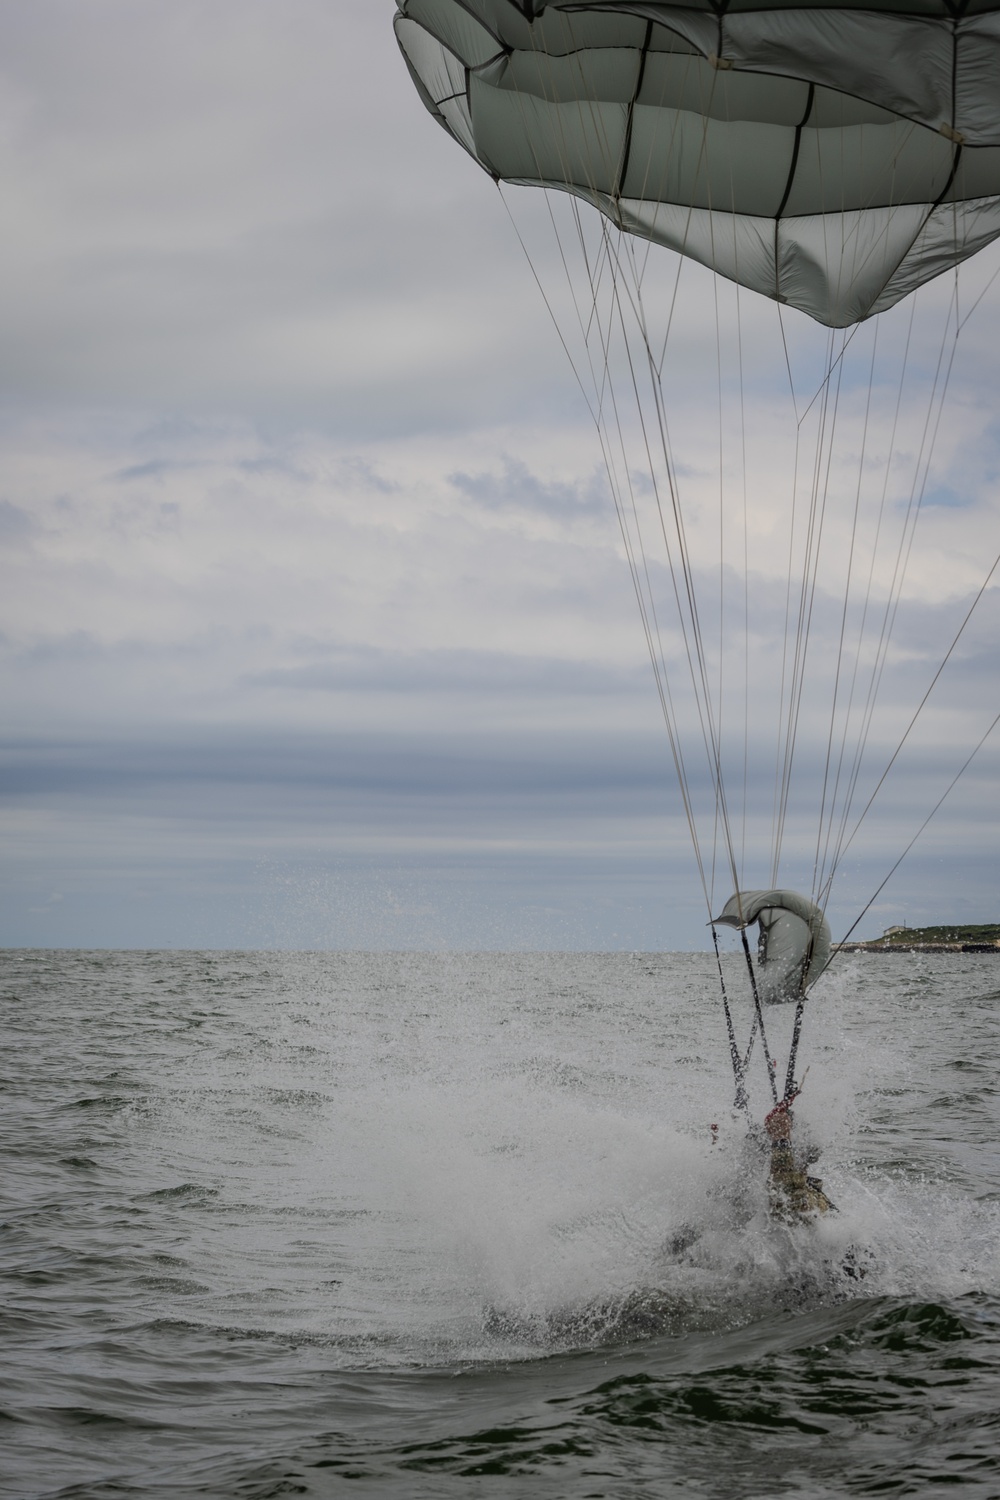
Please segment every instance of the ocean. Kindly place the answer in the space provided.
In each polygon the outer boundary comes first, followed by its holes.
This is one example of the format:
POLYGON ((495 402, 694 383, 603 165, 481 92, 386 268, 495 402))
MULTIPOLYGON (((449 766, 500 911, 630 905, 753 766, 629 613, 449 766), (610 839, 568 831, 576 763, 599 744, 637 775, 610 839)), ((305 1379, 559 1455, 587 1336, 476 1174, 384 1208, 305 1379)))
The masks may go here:
MULTIPOLYGON (((293 1496, 480 1497, 669 1497, 1000 1496, 1000 1164, 997 1075, 1000 1034, 1000 964, 992 955, 846 956, 820 981, 807 1012, 796 1128, 839 1211, 811 1224, 781 1225, 767 1214, 764 1160, 733 1113, 733 1085, 713 959, 701 954, 511 954, 6 951, 0 954, 4 1065, 0 1256, 0 1494, 19 1500, 293 1496)), ((768 1016, 771 1047, 779 1053, 792 1019, 784 1006, 768 1016)), ((743 1031, 749 1015, 736 959, 726 961, 743 1031)), ((766 1108, 760 1067, 752 1108, 766 1108)))

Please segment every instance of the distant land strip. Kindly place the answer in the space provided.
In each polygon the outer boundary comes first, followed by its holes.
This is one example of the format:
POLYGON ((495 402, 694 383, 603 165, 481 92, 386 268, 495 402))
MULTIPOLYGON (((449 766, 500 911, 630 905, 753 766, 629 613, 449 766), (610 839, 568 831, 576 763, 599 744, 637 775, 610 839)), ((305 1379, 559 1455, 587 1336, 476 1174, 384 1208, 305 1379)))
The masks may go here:
POLYGON ((965 925, 956 924, 918 928, 901 926, 889 927, 879 939, 862 942, 850 942, 834 945, 836 951, 887 954, 895 952, 942 952, 963 953, 976 952, 1000 954, 1000 924, 965 925))

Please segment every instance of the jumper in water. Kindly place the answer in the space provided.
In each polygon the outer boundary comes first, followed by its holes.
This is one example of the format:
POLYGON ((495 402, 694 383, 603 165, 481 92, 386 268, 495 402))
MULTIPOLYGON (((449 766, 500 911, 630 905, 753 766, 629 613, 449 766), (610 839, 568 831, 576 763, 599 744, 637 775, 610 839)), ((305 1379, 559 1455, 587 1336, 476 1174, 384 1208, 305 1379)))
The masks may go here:
POLYGON ((772 1216, 787 1222, 831 1211, 834 1207, 822 1188, 822 1182, 808 1173, 810 1158, 794 1145, 792 1105, 800 1090, 794 1079, 807 992, 830 961, 830 930, 820 906, 794 891, 776 890, 735 892, 712 925, 728 925, 740 930, 749 977, 754 1011, 749 1041, 744 1052, 737 1045, 734 1022, 723 980, 723 995, 736 1090, 736 1105, 750 1118, 746 1077, 758 1032, 774 1107, 764 1120, 765 1148, 769 1154, 768 1195, 772 1216), (795 1002, 795 1012, 783 1094, 779 1099, 775 1078, 776 1066, 767 1044, 763 1007, 795 1002), (754 922, 760 929, 755 964, 744 931, 754 922))

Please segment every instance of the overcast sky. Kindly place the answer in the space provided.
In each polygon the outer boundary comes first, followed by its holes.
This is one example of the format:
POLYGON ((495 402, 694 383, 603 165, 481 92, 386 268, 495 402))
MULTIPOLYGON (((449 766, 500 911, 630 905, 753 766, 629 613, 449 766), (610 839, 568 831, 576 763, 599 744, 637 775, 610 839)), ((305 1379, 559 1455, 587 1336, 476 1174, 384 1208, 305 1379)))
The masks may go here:
MULTIPOLYGON (((0 242, 0 672, 1 943, 18 946, 701 948, 706 918, 628 569, 594 431, 497 189, 424 113, 394 44, 391 0, 0 0, 0 148, 5 230, 0 242)), ((740 305, 748 372, 740 421, 728 379, 719 420, 719 367, 735 359, 732 328, 718 344, 711 279, 697 269, 686 277, 665 383, 691 517, 695 567, 718 573, 718 526, 700 517, 737 447, 748 452, 753 696, 766 708, 778 629, 776 518, 790 479, 787 377, 774 307, 746 293, 740 305)), ((992 290, 962 331, 872 735, 877 771, 920 698, 1000 545, 997 496, 1000 297, 992 290)), ((997 589, 989 589, 845 865, 830 907, 836 930, 853 921, 999 708, 997 589)), ((859 336, 842 390, 842 436, 831 470, 831 588, 818 596, 814 676, 801 729, 803 806, 819 798, 825 659, 838 630, 837 559, 846 557, 864 424, 864 464, 893 462, 889 522, 899 527, 905 474, 919 467, 928 382, 953 281, 928 289, 910 341, 914 376, 898 421, 891 378, 867 401, 871 335, 859 336)), ((898 920, 997 920, 998 749, 991 740, 868 915, 864 936, 898 920)), ((768 882, 762 855, 769 770, 749 746, 747 884, 768 882)), ((825 338, 794 313, 784 325, 803 392, 825 338)), ((891 370, 911 325, 904 308, 886 318, 877 357, 891 370)), ((963 307, 970 306, 999 264, 990 251, 962 276, 963 307)), ((815 820, 789 832, 790 874, 808 866, 815 820)), ((544 226, 542 208, 509 195, 528 240, 544 226)), ((742 568, 733 539, 723 565, 742 568)))

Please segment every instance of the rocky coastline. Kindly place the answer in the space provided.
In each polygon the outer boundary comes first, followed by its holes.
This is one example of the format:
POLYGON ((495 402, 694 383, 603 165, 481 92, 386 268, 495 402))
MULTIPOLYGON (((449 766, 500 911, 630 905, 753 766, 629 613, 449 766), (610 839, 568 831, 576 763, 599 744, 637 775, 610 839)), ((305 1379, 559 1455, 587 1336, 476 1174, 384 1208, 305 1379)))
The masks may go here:
POLYGON ((973 926, 956 924, 921 928, 893 927, 886 930, 880 938, 866 941, 848 942, 832 945, 836 951, 879 954, 908 953, 987 953, 1000 955, 1000 924, 985 924, 973 926))

